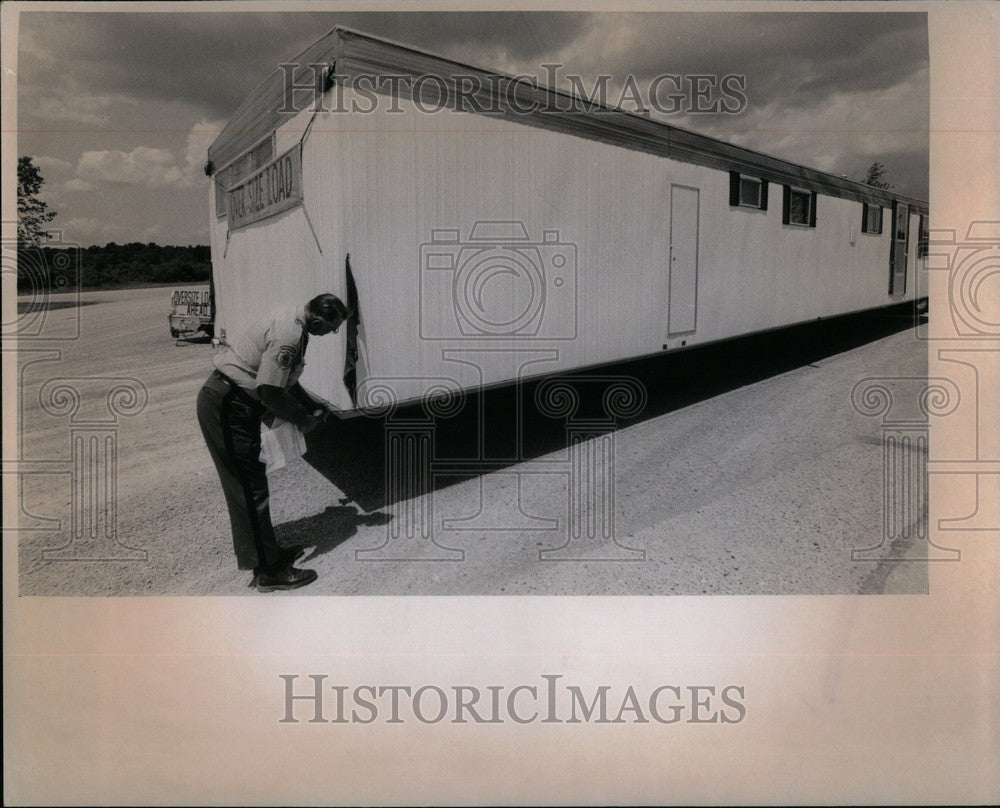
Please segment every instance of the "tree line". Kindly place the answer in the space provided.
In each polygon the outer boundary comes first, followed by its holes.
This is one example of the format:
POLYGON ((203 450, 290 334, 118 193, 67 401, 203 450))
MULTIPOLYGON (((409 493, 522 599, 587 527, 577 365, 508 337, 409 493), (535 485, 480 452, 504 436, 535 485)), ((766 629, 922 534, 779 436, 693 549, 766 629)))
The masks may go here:
POLYGON ((185 283, 208 282, 211 269, 210 247, 203 245, 171 246, 137 242, 122 244, 111 242, 106 245, 85 247, 37 245, 18 243, 18 290, 24 291, 42 288, 52 289, 82 287, 99 288, 160 283, 185 283))
POLYGON ((45 181, 31 157, 23 156, 18 159, 17 283, 18 291, 35 292, 44 289, 56 291, 79 286, 93 288, 160 283, 191 283, 209 281, 211 269, 210 247, 204 245, 162 246, 155 243, 132 242, 123 244, 112 242, 102 246, 81 247, 53 243, 47 227, 56 215, 38 196, 45 181))

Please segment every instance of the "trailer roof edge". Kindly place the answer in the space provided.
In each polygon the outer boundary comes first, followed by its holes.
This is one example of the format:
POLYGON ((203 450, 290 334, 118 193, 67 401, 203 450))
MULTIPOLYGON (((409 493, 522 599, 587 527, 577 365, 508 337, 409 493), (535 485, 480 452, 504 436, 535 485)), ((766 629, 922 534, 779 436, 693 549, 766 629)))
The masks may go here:
MULTIPOLYGON (((521 81, 513 91, 526 103, 543 101, 587 102, 593 109, 525 113, 509 111, 499 116, 529 126, 541 127, 719 170, 740 171, 774 182, 797 185, 832 196, 885 205, 897 200, 910 205, 917 212, 928 213, 927 202, 737 145, 634 112, 594 102, 543 84, 532 87, 521 81)), ((311 66, 336 64, 338 74, 374 73, 378 75, 435 75, 453 87, 454 75, 442 71, 458 68, 463 74, 495 79, 489 86, 497 87, 496 80, 512 81, 515 77, 501 72, 484 69, 338 24, 287 64, 293 63, 292 80, 297 87, 306 84, 315 75, 311 66)), ((286 73, 280 66, 254 88, 246 97, 208 150, 209 164, 221 169, 295 114, 281 111, 284 100, 286 73)), ((498 102, 498 96, 485 89, 483 97, 498 102)), ((307 104, 315 102, 314 92, 307 104)))

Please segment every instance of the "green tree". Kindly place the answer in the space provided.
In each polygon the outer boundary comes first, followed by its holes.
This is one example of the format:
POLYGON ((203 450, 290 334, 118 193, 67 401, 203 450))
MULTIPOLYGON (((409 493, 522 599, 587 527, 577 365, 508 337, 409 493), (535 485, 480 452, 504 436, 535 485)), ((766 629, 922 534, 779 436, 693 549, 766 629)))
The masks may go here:
POLYGON ((887 190, 897 188, 896 184, 890 183, 885 180, 885 166, 879 161, 875 161, 868 167, 866 176, 864 180, 865 184, 878 188, 887 190))
POLYGON ((17 234, 19 243, 34 246, 50 238, 45 226, 56 216, 56 212, 49 210, 46 203, 37 198, 45 180, 30 156, 23 156, 18 159, 17 173, 18 181, 17 208, 18 217, 17 234))

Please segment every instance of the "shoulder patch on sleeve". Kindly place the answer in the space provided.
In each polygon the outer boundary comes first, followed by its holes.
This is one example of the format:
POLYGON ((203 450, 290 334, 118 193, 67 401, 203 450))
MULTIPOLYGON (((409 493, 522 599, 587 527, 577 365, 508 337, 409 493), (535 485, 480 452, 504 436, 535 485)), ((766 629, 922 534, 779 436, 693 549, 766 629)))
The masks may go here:
POLYGON ((295 363, 299 354, 299 345, 284 344, 279 347, 276 354, 275 361, 279 368, 286 370, 291 368, 295 363))

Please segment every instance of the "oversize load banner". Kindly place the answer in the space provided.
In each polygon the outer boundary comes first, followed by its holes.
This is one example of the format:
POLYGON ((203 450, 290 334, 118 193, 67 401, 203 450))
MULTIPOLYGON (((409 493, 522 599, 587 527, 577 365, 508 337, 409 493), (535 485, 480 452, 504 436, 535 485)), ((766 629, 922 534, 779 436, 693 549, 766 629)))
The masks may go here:
POLYGON ((190 315, 209 316, 211 299, 209 290, 174 290, 171 300, 173 315, 190 315))
POLYGON ((302 203, 302 174, 300 145, 296 145, 229 189, 228 194, 228 227, 232 230, 263 219, 298 205, 302 203))

